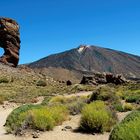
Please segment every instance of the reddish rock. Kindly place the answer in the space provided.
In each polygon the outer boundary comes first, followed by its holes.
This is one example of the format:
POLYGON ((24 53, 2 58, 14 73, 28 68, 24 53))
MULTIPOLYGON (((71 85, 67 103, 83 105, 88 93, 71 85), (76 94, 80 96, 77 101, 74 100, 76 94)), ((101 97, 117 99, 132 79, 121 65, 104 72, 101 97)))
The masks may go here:
POLYGON ((8 65, 15 67, 18 65, 19 57, 20 41, 19 30, 19 26, 15 20, 8 18, 0 18, 0 47, 4 49, 4 53, 3 56, 0 57, 0 62, 1 62, 8 65))

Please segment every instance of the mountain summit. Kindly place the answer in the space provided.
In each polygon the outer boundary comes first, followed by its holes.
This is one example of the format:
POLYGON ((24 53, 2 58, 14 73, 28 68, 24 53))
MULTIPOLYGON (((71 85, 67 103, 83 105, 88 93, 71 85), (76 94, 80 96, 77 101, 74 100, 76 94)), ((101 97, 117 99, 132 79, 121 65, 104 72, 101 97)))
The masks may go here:
POLYGON ((81 73, 96 72, 109 72, 115 74, 122 74, 126 77, 132 77, 134 78, 139 77, 140 73, 140 56, 138 56, 119 51, 114 50, 106 48, 96 47, 98 46, 82 45, 81 45, 77 48, 73 49, 60 53, 51 55, 47 57, 41 59, 35 62, 29 64, 28 66, 32 68, 50 68, 48 67, 57 68, 62 68, 67 69, 71 71, 76 71, 81 73))

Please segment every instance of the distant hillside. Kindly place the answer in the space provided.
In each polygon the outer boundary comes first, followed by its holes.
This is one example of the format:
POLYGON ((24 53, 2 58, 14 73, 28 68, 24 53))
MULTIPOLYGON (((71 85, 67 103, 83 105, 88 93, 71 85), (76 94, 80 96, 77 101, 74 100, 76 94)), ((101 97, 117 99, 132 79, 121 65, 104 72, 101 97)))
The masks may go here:
POLYGON ((104 72, 110 72, 116 74, 122 74, 126 77, 134 77, 132 78, 140 77, 140 56, 138 56, 126 53, 123 52, 110 49, 98 47, 96 46, 91 46, 81 45, 80 47, 67 51, 60 53, 51 55, 47 57, 41 59, 35 62, 29 64, 28 66, 31 68, 57 68, 68 69, 66 70, 75 71, 81 73, 104 72))

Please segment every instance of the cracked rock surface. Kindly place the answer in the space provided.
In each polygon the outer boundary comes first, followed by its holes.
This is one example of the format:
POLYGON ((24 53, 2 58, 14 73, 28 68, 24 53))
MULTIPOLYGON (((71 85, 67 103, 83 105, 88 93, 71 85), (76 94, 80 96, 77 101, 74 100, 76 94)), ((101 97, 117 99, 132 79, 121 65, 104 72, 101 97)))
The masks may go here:
POLYGON ((4 53, 0 58, 0 62, 1 62, 8 65, 15 67, 18 65, 19 59, 20 42, 19 27, 18 23, 14 20, 13 19, 0 17, 0 47, 4 49, 4 53))

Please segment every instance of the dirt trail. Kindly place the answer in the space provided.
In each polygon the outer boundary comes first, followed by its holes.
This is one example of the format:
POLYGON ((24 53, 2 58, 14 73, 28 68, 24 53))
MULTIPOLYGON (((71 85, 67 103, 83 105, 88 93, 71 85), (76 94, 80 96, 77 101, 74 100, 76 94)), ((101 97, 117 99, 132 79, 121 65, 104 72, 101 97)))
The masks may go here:
POLYGON ((74 94, 64 95, 64 97, 69 97, 69 98, 73 96, 87 96, 92 94, 92 91, 82 92, 84 91, 80 92, 74 94))
POLYGON ((5 124, 7 116, 11 113, 14 108, 13 106, 11 107, 6 107, 6 108, 2 106, 0 106, 0 140, 17 140, 15 136, 11 135, 7 135, 5 129, 3 125, 5 124))

